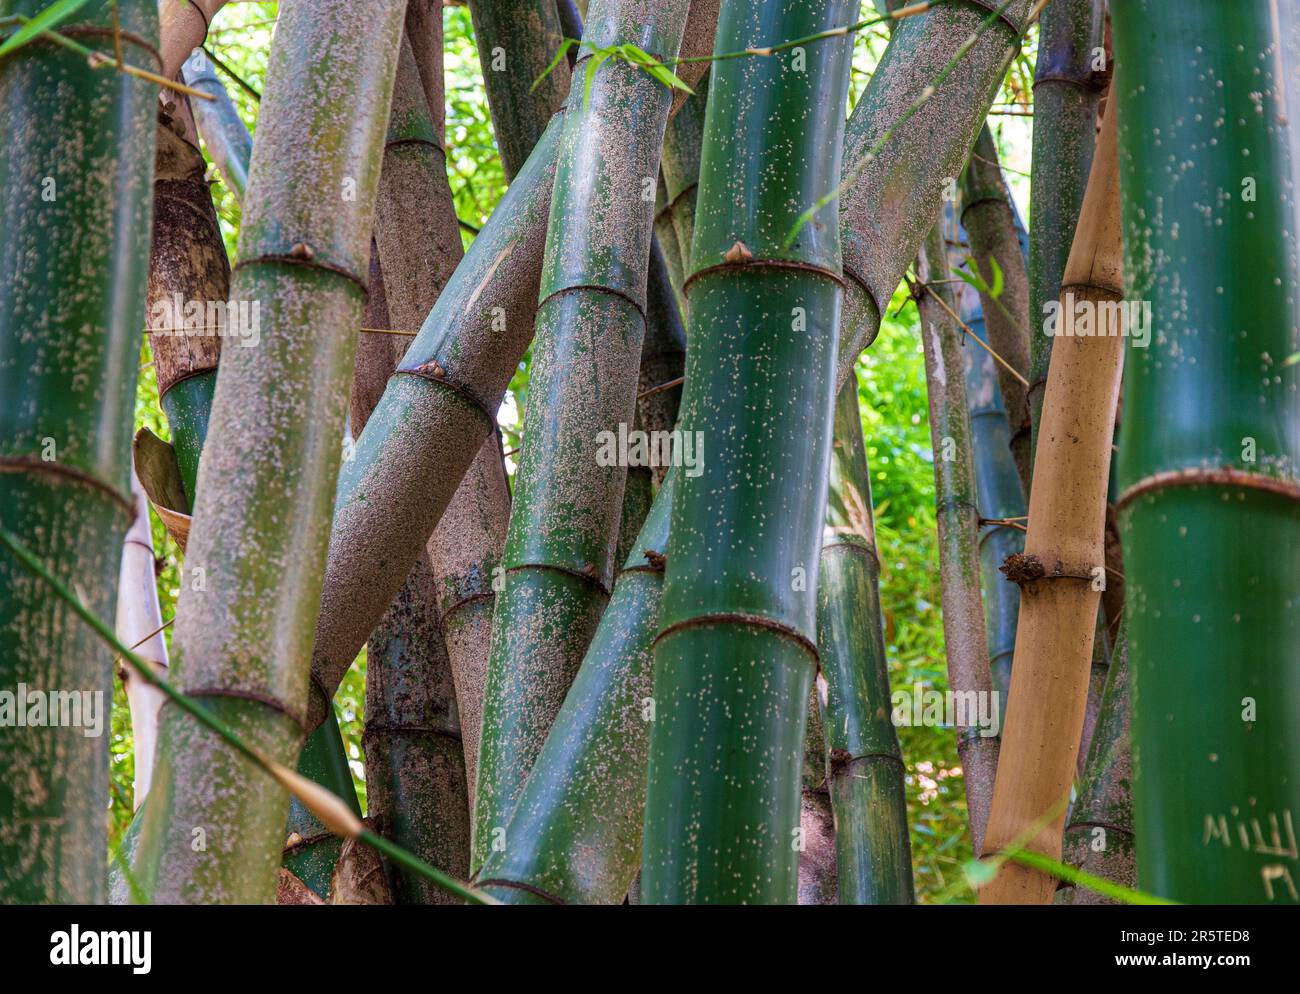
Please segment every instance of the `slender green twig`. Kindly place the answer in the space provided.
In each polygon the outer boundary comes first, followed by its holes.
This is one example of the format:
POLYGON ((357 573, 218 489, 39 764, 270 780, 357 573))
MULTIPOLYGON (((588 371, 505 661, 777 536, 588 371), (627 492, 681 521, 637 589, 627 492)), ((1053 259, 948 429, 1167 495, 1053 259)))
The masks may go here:
POLYGON ((34 554, 9 531, 0 528, 0 541, 28 571, 43 581, 131 667, 146 682, 158 688, 163 694, 241 754, 256 764, 292 792, 318 816, 336 834, 358 838, 441 887, 471 903, 480 904, 498 904, 493 898, 446 874, 398 846, 370 831, 348 810, 346 804, 330 792, 307 781, 266 757, 257 749, 247 744, 225 724, 160 676, 144 661, 122 643, 111 628, 83 604, 81 600, 45 567, 34 554), (317 806, 327 799, 335 801, 340 811, 329 808, 322 810, 317 806), (346 812, 343 818, 336 817, 342 812, 346 812))

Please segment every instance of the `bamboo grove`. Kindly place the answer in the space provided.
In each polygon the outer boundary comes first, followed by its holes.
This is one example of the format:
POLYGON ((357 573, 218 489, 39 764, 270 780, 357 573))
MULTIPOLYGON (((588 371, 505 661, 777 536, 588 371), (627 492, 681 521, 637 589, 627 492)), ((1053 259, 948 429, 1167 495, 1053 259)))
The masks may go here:
POLYGON ((1300 248, 1300 13, 1275 0, 876 0, 417 0, 0 0, 0 904, 914 904, 1300 903, 1300 248), (931 874, 935 823, 953 875, 931 874), (104 811, 124 805, 110 845, 104 811))

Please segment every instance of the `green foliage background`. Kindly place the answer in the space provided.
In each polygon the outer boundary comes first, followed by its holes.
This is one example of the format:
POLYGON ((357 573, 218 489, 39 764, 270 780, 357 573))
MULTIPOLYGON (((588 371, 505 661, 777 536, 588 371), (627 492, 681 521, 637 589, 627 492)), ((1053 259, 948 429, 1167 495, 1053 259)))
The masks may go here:
MULTIPOLYGON (((875 507, 890 676, 893 690, 947 687, 935 537, 934 489, 924 369, 914 304, 900 291, 884 321, 877 342, 858 363, 858 380, 875 507)), ((899 728, 907 770, 908 805, 918 899, 923 902, 971 901, 960 868, 971 857, 962 780, 951 727, 899 728)), ((506 188, 496 149, 467 7, 445 7, 446 113, 449 177, 459 218, 474 230, 482 226, 506 188)), ((263 87, 278 3, 231 3, 216 17, 206 46, 247 84, 247 89, 231 78, 224 80, 246 123, 256 131, 257 97, 263 87)), ((992 118, 1013 191, 1024 213, 1028 197, 1027 171, 1031 136, 1033 37, 1016 61, 994 106, 1010 113, 992 118)), ((129 712, 119 683, 112 704, 110 844, 113 850, 131 820, 134 767, 129 712)), ((338 692, 335 702, 358 793, 365 808, 362 738, 365 660, 364 649, 338 692)), ((180 552, 154 517, 153 526, 163 620, 171 619, 182 581, 180 552)), ((159 401, 147 340, 142 349, 135 427, 147 426, 164 439, 171 437, 159 401)), ((524 356, 499 416, 507 452, 520 444, 531 357, 524 356)), ((858 34, 851 101, 862 92, 888 41, 882 26, 858 34)), ((233 259, 240 220, 239 204, 213 171, 213 193, 228 249, 233 259)))

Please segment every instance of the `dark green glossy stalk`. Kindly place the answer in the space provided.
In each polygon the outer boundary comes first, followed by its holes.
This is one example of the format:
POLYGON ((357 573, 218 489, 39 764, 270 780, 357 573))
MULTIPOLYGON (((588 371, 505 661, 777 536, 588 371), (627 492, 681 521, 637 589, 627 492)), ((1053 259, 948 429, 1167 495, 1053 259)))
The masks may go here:
POLYGON ((536 82, 561 47, 564 35, 555 0, 473 0, 470 9, 497 145, 506 176, 512 180, 525 163, 544 131, 548 121, 561 107, 570 88, 570 65, 563 59, 540 83, 536 82))
POLYGON ((681 470, 670 474, 621 574, 582 665, 504 831, 503 848, 493 850, 479 873, 479 886, 505 903, 620 903, 639 870, 646 784, 646 757, 651 725, 658 717, 652 693, 653 640, 657 630, 673 485, 681 470))
MULTIPOLYGON (((656 722, 651 733, 642 887, 646 903, 792 903, 796 900, 801 769, 808 695, 816 668, 816 586, 825 490, 804 483, 824 479, 828 468, 842 285, 837 201, 830 202, 787 249, 782 242, 803 209, 839 183, 852 39, 832 38, 796 54, 716 62, 711 73, 690 281, 693 332, 681 423, 707 445, 699 474, 678 477, 655 665, 656 722), (794 59, 806 60, 804 73, 790 70, 794 59)), ((723 0, 716 35, 719 52, 762 46, 850 23, 858 5, 847 0, 723 0)))
POLYGON ((831 803, 835 817, 839 904, 911 904, 914 900, 904 782, 905 770, 898 738, 890 717, 892 710, 878 585, 880 568, 876 550, 869 474, 858 399, 856 376, 842 386, 836 405, 825 531, 821 553, 818 593, 818 645, 826 688, 823 721, 831 803))
POLYGON ((1031 161, 1029 287, 1029 373, 1028 404, 1032 427, 1031 462, 1035 450, 1053 338, 1043 333, 1044 304, 1059 301, 1061 284, 1093 159, 1101 75, 1095 68, 1100 47, 1105 6, 1101 0, 1053 0, 1042 13, 1034 82, 1034 129, 1031 161))
MULTIPOLYGON (((918 300, 926 372, 935 479, 944 636, 950 691, 978 704, 987 700, 990 710, 970 708, 965 716, 972 720, 977 713, 992 715, 992 688, 981 586, 978 531, 979 524, 971 429, 963 371, 962 331, 935 298, 936 294, 955 312, 955 303, 941 227, 935 226, 918 259, 918 274, 932 289, 918 300)), ((957 747, 962 769, 974 852, 981 853, 998 760, 998 738, 970 720, 956 726, 957 747)))
MULTIPOLYGON (((550 809, 532 809, 535 804, 519 804, 532 825, 569 825, 594 819, 603 826, 617 824, 599 819, 600 814, 620 802, 625 784, 642 782, 645 755, 614 744, 644 740, 619 737, 624 725, 608 716, 619 716, 637 695, 622 683, 633 676, 607 681, 582 696, 581 716, 599 707, 603 716, 587 725, 594 730, 576 750, 550 745, 552 734, 528 782, 536 785, 540 778, 567 785, 567 789, 546 793, 550 809), (592 768, 616 769, 617 774, 604 774, 604 793, 589 781, 592 768), (585 804, 570 803, 565 790, 585 794, 585 804)), ((918 201, 921 211, 939 209, 944 176, 959 168, 983 112, 968 109, 964 98, 971 79, 957 78, 957 86, 941 88, 932 109, 937 116, 927 124, 951 144, 908 144, 904 161, 912 174, 920 175, 930 193, 918 201)), ((980 19, 968 17, 946 21, 940 31, 910 31, 903 35, 908 49, 894 54, 872 80, 871 86, 886 95, 914 86, 913 95, 925 84, 914 73, 915 60, 941 65, 973 27, 978 27, 980 19)), ((574 687, 588 687, 586 667, 604 668, 615 653, 624 659, 646 651, 655 632, 655 619, 632 611, 621 602, 630 577, 618 584, 604 618, 619 618, 619 624, 599 628, 574 687)), ((864 252, 862 270, 875 274, 881 286, 891 277, 897 282, 915 254, 915 246, 906 246, 915 220, 893 205, 902 201, 895 197, 883 214, 861 199, 853 212, 840 212, 846 235, 855 228, 869 223, 877 229, 901 233, 901 246, 880 257, 864 252)), ((585 864, 591 875, 580 882, 583 889, 616 895, 623 884, 603 880, 601 872, 624 873, 623 880, 632 880, 636 867, 624 868, 618 857, 630 848, 600 844, 590 848, 594 855, 609 852, 616 857, 597 866, 585 864)), ((971 56, 970 72, 990 83, 979 87, 991 99, 1001 54, 980 46, 971 56)), ((565 864, 571 849, 566 841, 573 828, 555 832, 554 859, 548 850, 536 850, 540 865, 565 864)), ((867 303, 858 309, 857 341, 870 343, 875 337, 879 316, 867 303)), ((862 135, 885 129, 888 123, 855 116, 849 127, 862 135)), ((656 499, 649 521, 671 512, 671 487, 666 486, 656 499)), ((840 350, 839 380, 844 381, 852 372, 855 354, 840 350)), ((867 169, 862 185, 879 188, 884 178, 874 169, 867 169)), ((507 838, 532 837, 539 829, 524 831, 517 825, 507 830, 507 838)), ((564 730, 573 724, 566 708, 553 730, 564 730)), ((525 798, 542 798, 542 787, 525 786, 525 798)), ((848 296, 863 300, 863 289, 850 284, 848 296)), ((643 674, 643 670, 624 669, 625 673, 643 674)), ((629 859, 638 859, 634 849, 629 859)), ((891 159, 894 168, 903 168, 891 159)))
MULTIPOLYGON (((382 142, 399 48, 404 3, 323 0, 309 7, 292 5, 281 11, 262 106, 231 298, 260 306, 260 348, 228 349, 212 408, 212 429, 199 472, 198 496, 173 647, 176 680, 187 692, 276 762, 293 764, 305 725, 309 678, 304 662, 313 634, 355 342, 364 297, 378 158, 369 152, 382 142)), ((142 885, 156 901, 181 903, 263 902, 272 898, 288 805, 288 792, 179 709, 164 708, 160 730, 160 761, 139 844, 142 885)))
MULTIPOLYGON (((1025 261, 1017 233, 1014 213, 992 135, 987 126, 982 129, 961 179, 961 223, 967 234, 973 266, 986 285, 995 282, 995 268, 1001 271, 1003 286, 997 298, 981 289, 980 298, 989 344, 1021 378, 1029 370, 1029 298, 1025 261)), ((1029 412, 1024 382, 999 362, 996 369, 1009 426, 1011 449, 1024 494, 1029 494, 1031 465, 1029 412)))
MULTIPOLYGON (((1130 732, 1130 691, 1126 628, 1121 624, 1115 643, 1095 731, 1074 805, 1063 838, 1063 860, 1075 867, 1127 887, 1136 887, 1131 789, 1130 732)), ((1071 886, 1058 890, 1057 902, 1073 904, 1110 904, 1119 903, 1087 888, 1071 886)))
POLYGON ((683 291, 683 263, 681 252, 668 210, 668 197, 665 183, 661 174, 656 187, 655 226, 655 241, 660 247, 672 288, 680 309, 684 312, 686 307, 685 297, 683 291))
POLYGON ((1126 296, 1150 302, 1155 327, 1149 347, 1126 350, 1119 501, 1127 593, 1126 609, 1133 690, 1134 794, 1140 888, 1180 902, 1300 903, 1294 824, 1300 809, 1300 694, 1296 693, 1300 649, 1300 420, 1297 416, 1300 365, 1285 360, 1300 350, 1296 254, 1297 218, 1290 130, 1296 127, 1295 109, 1285 102, 1276 2, 1253 0, 1228 5, 1199 0, 1173 5, 1145 0, 1113 4, 1126 296))
MULTIPOLYGON (((122 539, 131 521, 130 439, 141 330, 144 326, 154 161, 156 89, 123 73, 92 69, 84 56, 40 38, 0 61, 0 93, 8 134, 0 153, 0 183, 5 191, 0 214, 0 426, 0 512, 6 529, 20 537, 60 580, 78 585, 97 615, 112 616, 122 539)), ((105 812, 108 802, 108 735, 86 735, 94 719, 82 712, 83 727, 7 726, 0 736, 0 802, 6 828, 0 835, 0 903, 96 903, 105 900, 105 812)), ((0 556, 0 685, 5 691, 82 692, 75 701, 95 705, 107 733, 112 695, 112 658, 68 608, 6 553, 0 556)), ((156 72, 157 10, 153 2, 121 0, 117 8, 126 60, 156 72)), ((99 47, 112 22, 107 4, 86 7, 61 27, 65 34, 99 47)), ((0 1, 0 29, 6 37, 48 4, 45 0, 0 1)))
MULTIPOLYGON (((603 457, 602 431, 615 434, 633 421, 638 366, 645 329, 645 296, 655 200, 645 178, 655 176, 671 98, 669 90, 642 70, 618 59, 603 62, 588 81, 586 64, 592 56, 585 48, 577 63, 560 146, 537 315, 530 397, 504 557, 506 580, 495 609, 475 794, 473 868, 483 864, 496 832, 504 829, 514 802, 577 671, 609 595, 627 466, 603 457)), ((634 5, 622 0, 604 0, 592 7, 585 35, 598 48, 630 42, 662 59, 678 49, 687 13, 685 0, 662 0, 634 5)))

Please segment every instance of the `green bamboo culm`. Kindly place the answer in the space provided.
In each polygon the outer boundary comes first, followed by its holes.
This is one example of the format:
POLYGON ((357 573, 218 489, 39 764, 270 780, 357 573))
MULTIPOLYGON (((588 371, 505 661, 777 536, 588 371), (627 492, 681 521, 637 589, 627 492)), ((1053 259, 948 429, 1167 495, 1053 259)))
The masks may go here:
POLYGON ((1129 302, 1150 302, 1149 344, 1130 330, 1125 369, 1119 500, 1133 701, 1134 795, 1139 887, 1184 903, 1299 903, 1300 886, 1291 852, 1295 814, 1300 811, 1300 695, 1295 694, 1300 655, 1300 438, 1297 414, 1300 366, 1284 362, 1300 349, 1295 246, 1297 223, 1291 140, 1295 109, 1285 103, 1275 2, 1124 0, 1113 4, 1126 295, 1129 302), (1170 149, 1177 149, 1182 166, 1170 168, 1170 149))
MULTIPOLYGON (((156 89, 124 73, 91 67, 85 56, 39 36, 0 60, 0 94, 10 135, 0 150, 0 179, 5 193, 0 211, 0 397, 0 510, 5 528, 23 538, 60 579, 79 585, 100 615, 113 616, 121 542, 133 517, 130 493, 130 443, 141 333, 144 326, 154 164, 156 89)), ((105 898, 105 810, 108 804, 108 735, 86 735, 84 727, 38 725, 27 703, 26 723, 0 734, 0 806, 10 830, 0 833, 0 903, 102 903, 105 898)), ((0 557, 0 687, 93 693, 106 727, 113 680, 112 657, 63 604, 8 556, 0 557)), ((125 60, 154 72, 159 68, 157 7, 151 0, 120 0, 117 12, 125 60)), ((107 3, 86 6, 60 29, 112 53, 112 14, 107 3)), ((49 4, 44 0, 0 1, 0 35, 7 38, 49 4)))
POLYGON ((561 107, 569 90, 570 74, 568 63, 563 59, 543 78, 541 74, 559 50, 565 34, 555 0, 472 0, 470 10, 496 142, 507 178, 512 180, 525 163, 553 114, 561 107))
POLYGON ((479 875, 479 887, 504 903, 549 903, 604 904, 621 902, 639 870, 646 784, 646 757, 651 724, 656 715, 652 691, 653 640, 657 631, 672 502, 677 471, 671 471, 621 573, 580 670, 522 792, 505 833, 506 847, 491 852, 479 875))
MULTIPOLYGON (((651 735, 641 893, 647 903, 795 903, 801 774, 808 695, 816 668, 816 586, 826 490, 811 484, 791 498, 789 480, 824 481, 828 471, 842 289, 838 201, 827 204, 786 250, 782 244, 802 210, 839 184, 852 40, 840 36, 773 57, 719 61, 711 71, 690 278, 693 338, 688 360, 681 424, 707 447, 696 475, 681 474, 674 503, 653 683, 656 716, 651 735)), ((719 53, 769 45, 853 22, 858 4, 841 0, 723 0, 715 45, 719 53)))
MULTIPOLYGON (((655 698, 649 696, 649 665, 661 580, 653 571, 663 567, 657 558, 647 556, 640 564, 650 568, 624 571, 564 706, 533 769, 506 832, 507 845, 504 856, 493 854, 479 875, 506 901, 618 901, 640 864, 639 798, 644 794, 647 734, 631 723, 653 719, 655 698), (575 832, 581 833, 582 848, 570 846, 575 832)), ((884 187, 889 176, 902 172, 919 176, 914 199, 889 198, 887 212, 875 211, 870 197, 856 198, 854 208, 841 211, 844 238, 872 229, 873 239, 858 238, 860 268, 874 287, 895 286, 916 250, 908 241, 921 236, 911 208, 924 213, 938 210, 944 176, 954 174, 978 129, 982 110, 969 107, 966 95, 972 86, 990 100, 1006 54, 1006 28, 1000 27, 972 51, 950 81, 919 114, 930 133, 942 135, 942 144, 905 142, 895 157, 889 144, 859 184, 869 191, 884 187), (875 241, 876 230, 890 233, 884 241, 875 241)), ((877 97, 859 104, 849 128, 868 145, 927 83, 913 71, 916 64, 941 65, 982 22, 978 11, 952 9, 958 14, 925 28, 921 18, 911 18, 868 88, 877 97)), ((673 486, 670 472, 632 553, 665 552, 654 523, 669 521, 673 486)), ((854 340, 868 344, 876 335, 879 313, 871 308, 867 291, 854 283, 849 291, 867 302, 855 310, 854 340)), ((841 349, 837 378, 843 383, 853 372, 853 357, 841 349)))
MULTIPOLYGON (((259 308, 260 347, 227 350, 212 409, 212 427, 200 468, 194 529, 191 533, 173 648, 175 677, 187 691, 274 761, 292 766, 307 726, 308 673, 300 661, 310 658, 355 342, 364 296, 379 159, 369 152, 383 143, 405 4, 324 0, 313 5, 287 5, 279 18, 255 144, 231 298, 259 308), (322 118, 332 122, 328 134, 318 134, 322 118)), ((283 788, 176 708, 166 707, 160 723, 161 762, 141 833, 138 877, 153 900, 172 903, 258 903, 272 900, 289 799, 283 788)))
POLYGON ((690 271, 690 256, 693 236, 708 83, 707 73, 671 119, 666 130, 662 166, 666 202, 659 213, 656 230, 662 243, 671 240, 676 247, 685 273, 690 271))
POLYGON ((1053 0, 1042 12, 1033 87, 1035 123, 1031 157, 1029 284, 1029 385, 1027 393, 1032 434, 1029 456, 1032 467, 1053 339, 1043 332, 1044 304, 1059 301, 1061 284, 1095 151, 1099 93, 1104 79, 1105 51, 1102 45, 1102 24, 1105 7, 1101 0, 1053 0))
MULTIPOLYGON (((646 315, 645 295, 653 222, 654 192, 642 180, 657 175, 663 132, 672 98, 668 88, 641 69, 621 60, 600 60, 585 48, 578 61, 560 143, 538 305, 530 396, 504 556, 505 584, 497 599, 479 748, 471 867, 477 870, 505 828, 519 791, 576 674, 610 593, 627 460, 608 457, 607 437, 631 426, 646 315)), ((687 14, 686 0, 660 0, 636 5, 625 0, 602 0, 591 7, 585 36, 597 49, 630 42, 662 60, 678 50, 687 14)))
MULTIPOLYGON (((116 653, 118 659, 130 667, 137 676, 156 689, 197 724, 206 728, 246 759, 254 764, 312 806, 342 838, 359 839, 400 864, 426 877, 471 903, 494 903, 490 898, 454 879, 366 828, 359 817, 339 798, 275 762, 245 740, 231 727, 214 715, 211 709, 184 694, 117 638, 112 628, 86 607, 70 589, 44 566, 31 550, 11 533, 0 527, 0 544, 17 564, 48 587, 70 611, 116 653)), ((132 879, 130 886, 135 897, 144 897, 137 880, 132 879)))
MULTIPOLYGON (((175 292, 185 300, 225 302, 229 294, 229 266, 205 174, 205 163, 197 151, 162 122, 160 126, 149 294, 151 302, 170 303, 175 292)), ((149 328, 162 404, 168 420, 183 485, 192 507, 197 485, 198 468, 209 425, 223 331, 236 332, 230 348, 258 347, 261 329, 232 323, 232 314, 217 310, 218 326, 201 335, 176 335, 149 328)), ((197 50, 182 64, 182 79, 214 98, 191 102, 198 135, 239 201, 244 200, 253 140, 207 55, 197 50)), ((306 806, 293 798, 285 831, 284 865, 320 897, 328 897, 330 880, 342 843, 306 806)), ((297 771, 345 800, 359 817, 360 808, 334 710, 308 738, 300 753, 297 771)), ((123 854, 132 859, 144 817, 138 812, 123 854)), ((114 884, 115 900, 126 896, 123 888, 114 884)))
POLYGON ((854 376, 841 388, 836 407, 825 526, 818 589, 818 648, 826 689, 823 720, 831 804, 834 815, 839 904, 911 904, 914 900, 902 753, 892 720, 883 623, 878 587, 880 567, 876 549, 869 474, 859 406, 857 380, 854 376))

